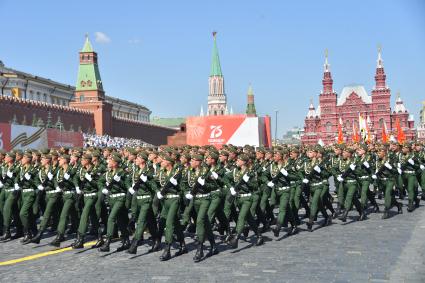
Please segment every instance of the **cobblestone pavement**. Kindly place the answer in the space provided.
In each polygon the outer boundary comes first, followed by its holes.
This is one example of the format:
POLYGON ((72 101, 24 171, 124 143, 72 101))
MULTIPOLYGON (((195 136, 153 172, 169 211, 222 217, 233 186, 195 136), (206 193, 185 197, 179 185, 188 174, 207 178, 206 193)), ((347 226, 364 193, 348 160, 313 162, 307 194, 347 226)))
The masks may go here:
MULTIPOLYGON (((37 281, 54 282, 115 282, 122 280, 133 282, 159 281, 180 282, 214 282, 218 281, 245 282, 251 281, 274 282, 425 282, 425 210, 423 206, 411 213, 407 213, 404 205, 404 214, 398 215, 394 212, 390 219, 381 220, 381 213, 370 215, 366 221, 356 223, 357 211, 349 212, 352 217, 346 224, 334 219, 334 224, 328 227, 317 229, 311 233, 305 230, 305 225, 301 225, 302 231, 297 235, 276 241, 271 232, 264 233, 267 240, 264 246, 258 247, 253 246, 254 238, 249 236, 247 241, 241 241, 238 250, 228 250, 225 244, 220 244, 220 254, 194 264, 192 258, 195 252, 192 240, 188 239, 190 253, 161 263, 158 258, 161 253, 145 254, 148 249, 146 245, 139 247, 137 256, 132 256, 124 252, 111 254, 106 256, 95 250, 88 250, 82 253, 70 250, 36 259, 0 267, 0 282, 33 282, 37 281)), ((17 240, 0 244, 0 261, 2 262, 51 250, 49 246, 37 246, 33 244, 22 246, 17 240)), ((41 245, 48 243, 53 238, 43 239, 41 245)), ((111 252, 120 244, 115 242, 111 247, 111 252)), ((68 245, 73 241, 69 240, 64 245, 68 245)))

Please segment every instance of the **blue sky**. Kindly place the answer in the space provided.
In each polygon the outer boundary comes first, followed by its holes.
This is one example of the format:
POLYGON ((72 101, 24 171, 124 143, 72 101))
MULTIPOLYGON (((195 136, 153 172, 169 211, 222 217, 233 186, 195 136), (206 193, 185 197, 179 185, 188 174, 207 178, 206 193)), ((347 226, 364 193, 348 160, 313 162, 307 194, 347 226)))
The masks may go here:
POLYGON ((89 33, 94 49, 98 52, 101 75, 107 94, 143 104, 152 110, 154 116, 177 117, 199 114, 200 106, 207 103, 208 83, 212 46, 212 31, 218 31, 217 40, 229 103, 236 112, 244 112, 246 105, 246 94, 249 83, 253 86, 258 114, 271 114, 274 123, 274 109, 279 110, 278 123, 278 136, 293 126, 302 126, 311 97, 317 106, 323 72, 324 50, 328 49, 335 90, 340 93, 344 85, 355 83, 364 85, 369 94, 373 86, 378 44, 382 45, 387 82, 392 91, 392 105, 399 90, 407 107, 417 120, 421 104, 425 97, 425 0, 374 1, 224 1, 112 1, 53 1, 26 1, 0 0, 0 10, 3 25, 0 42, 0 58, 7 66, 75 86, 78 66, 78 51, 82 48, 85 33, 89 33), (96 39, 96 31, 106 36, 96 39))

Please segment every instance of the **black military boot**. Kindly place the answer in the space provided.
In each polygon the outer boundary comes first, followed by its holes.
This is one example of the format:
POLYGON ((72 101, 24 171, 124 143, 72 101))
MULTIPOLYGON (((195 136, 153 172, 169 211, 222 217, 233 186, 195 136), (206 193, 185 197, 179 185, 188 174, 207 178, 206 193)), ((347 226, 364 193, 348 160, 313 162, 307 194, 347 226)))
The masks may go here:
POLYGON ((272 229, 273 233, 276 238, 279 237, 280 232, 281 228, 281 226, 282 225, 278 224, 273 228, 272 229))
POLYGON ((264 240, 259 230, 258 230, 256 234, 257 237, 255 245, 258 246, 262 245, 264 244, 264 240))
POLYGON ((128 250, 127 249, 127 253, 131 254, 135 254, 137 253, 138 243, 138 239, 137 241, 134 237, 131 242, 131 244, 128 250))
POLYGON ((361 208, 358 210, 359 216, 358 221, 362 221, 367 219, 366 218, 365 210, 361 208))
POLYGON ((156 252, 160 250, 161 248, 161 242, 160 238, 155 238, 157 239, 153 239, 153 242, 151 248, 148 252, 150 253, 152 252, 156 252))
POLYGON ((10 232, 10 229, 7 229, 3 235, 3 236, 0 237, 0 241, 6 241, 12 239, 12 236, 10 232))
POLYGON ((245 226, 243 230, 243 234, 245 238, 247 238, 249 234, 249 226, 245 226))
POLYGON ((63 240, 64 242, 64 236, 65 235, 61 234, 58 233, 56 237, 49 245, 57 247, 60 247, 60 244, 63 240))
POLYGON ((386 219, 390 216, 389 215, 388 209, 385 209, 383 215, 382 214, 382 219, 386 219))
POLYGON ((203 259, 204 255, 203 250, 203 245, 201 242, 198 246, 197 252, 196 253, 194 257, 193 258, 194 262, 199 262, 203 259))
POLYGON ((377 205, 376 200, 373 204, 374 207, 373 210, 374 213, 378 213, 380 210, 378 204, 377 205))
POLYGON ((75 249, 80 249, 84 248, 84 236, 79 233, 77 233, 77 237, 76 241, 72 244, 72 248, 75 249))
POLYGON ((215 243, 214 239, 210 239, 212 240, 209 240, 210 245, 210 249, 206 255, 206 257, 210 257, 219 253, 219 252, 215 243))
POLYGON ((41 239, 44 232, 43 230, 39 230, 35 237, 34 236, 31 240, 31 243, 39 244, 41 239))
POLYGON ((397 202, 398 215, 399 214, 403 214, 403 212, 402 205, 403 207, 402 203, 397 202))
POLYGON ((171 255, 170 251, 171 245, 169 244, 167 244, 164 250, 162 255, 161 255, 159 259, 161 260, 159 261, 166 261, 170 259, 171 259, 171 255))
POLYGON ((122 245, 121 246, 117 248, 117 252, 120 252, 126 250, 130 247, 130 241, 128 236, 122 236, 122 242, 121 240, 122 245))
POLYGON ((408 205, 407 211, 410 212, 412 212, 414 209, 413 205, 413 201, 411 200, 409 200, 408 205))
POLYGON ((348 215, 348 210, 347 208, 339 218, 339 220, 343 221, 341 222, 346 222, 346 219, 348 215))
POLYGON ((111 237, 106 237, 106 239, 102 245, 98 250, 101 252, 108 252, 110 251, 110 247, 111 237))
POLYGON ((313 218, 311 218, 313 217, 309 218, 309 221, 305 224, 307 224, 307 228, 309 232, 313 232, 313 218))
POLYGON ((422 191, 421 200, 425 201, 425 195, 424 191, 422 191))
POLYGON ((181 242, 180 243, 179 249, 175 254, 175 256, 178 256, 188 253, 188 251, 185 243, 184 240, 181 242))
POLYGON ((420 199, 416 197, 414 201, 415 203, 415 208, 419 208, 420 204, 420 199))
POLYGON ((104 241, 102 235, 102 230, 99 226, 98 233, 98 238, 96 243, 91 247, 92 249, 99 248, 104 244, 104 241))
POLYGON ((237 234, 237 235, 231 237, 231 238, 228 243, 230 247, 230 248, 235 249, 238 247, 238 242, 240 235, 241 234, 237 234))

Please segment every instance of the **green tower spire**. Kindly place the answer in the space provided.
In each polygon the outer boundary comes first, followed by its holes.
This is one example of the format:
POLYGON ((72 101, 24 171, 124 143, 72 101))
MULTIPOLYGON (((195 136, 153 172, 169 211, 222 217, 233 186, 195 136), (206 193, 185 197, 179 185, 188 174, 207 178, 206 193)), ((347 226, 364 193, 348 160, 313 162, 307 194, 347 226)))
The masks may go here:
POLYGON ((212 62, 210 74, 210 78, 212 76, 218 76, 222 77, 223 76, 222 74, 219 56, 218 50, 216 42, 216 32, 213 32, 214 43, 213 47, 212 58, 212 62))
POLYGON ((250 83, 248 90, 247 98, 248 102, 247 105, 246 114, 249 116, 257 116, 254 101, 254 97, 253 90, 251 85, 250 83))
POLYGON ((76 87, 76 91, 81 91, 96 90, 103 91, 103 88, 100 74, 97 62, 97 53, 93 49, 88 36, 86 33, 86 39, 83 48, 80 53, 80 62, 79 67, 76 87))

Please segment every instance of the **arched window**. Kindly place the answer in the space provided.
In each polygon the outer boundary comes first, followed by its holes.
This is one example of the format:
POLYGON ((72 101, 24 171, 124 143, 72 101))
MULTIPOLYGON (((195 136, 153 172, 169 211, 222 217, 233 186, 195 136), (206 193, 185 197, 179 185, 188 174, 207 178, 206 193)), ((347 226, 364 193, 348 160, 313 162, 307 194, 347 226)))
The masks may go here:
POLYGON ((80 102, 84 102, 85 101, 85 97, 82 93, 79 98, 80 102))
POLYGON ((382 128, 384 127, 384 119, 382 118, 380 119, 379 120, 379 127, 382 128))
POLYGON ((344 127, 349 128, 350 128, 351 124, 350 126, 350 121, 348 120, 347 119, 345 124, 346 126, 344 127))

